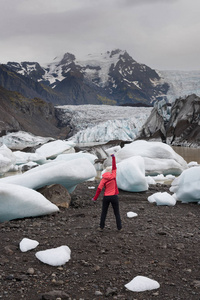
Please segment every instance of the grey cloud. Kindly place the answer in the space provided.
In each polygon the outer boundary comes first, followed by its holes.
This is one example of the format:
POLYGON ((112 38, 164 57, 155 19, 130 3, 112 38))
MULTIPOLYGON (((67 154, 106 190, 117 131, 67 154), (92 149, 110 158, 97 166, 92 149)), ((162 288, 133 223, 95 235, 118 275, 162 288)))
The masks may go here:
POLYGON ((50 62, 56 56, 66 52, 73 52, 78 55, 94 52, 101 52, 115 48, 120 48, 128 51, 133 58, 154 68, 161 69, 165 68, 169 69, 180 68, 197 68, 197 64, 200 54, 195 50, 199 48, 200 41, 197 39, 200 29, 200 23, 198 14, 200 7, 200 0, 193 0, 193 6, 186 0, 89 0, 0 0, 1 7, 0 14, 0 25, 2 29, 0 33, 1 61, 12 60, 20 61, 18 59, 34 60, 40 62, 50 62), (182 52, 182 56, 177 54, 182 52))

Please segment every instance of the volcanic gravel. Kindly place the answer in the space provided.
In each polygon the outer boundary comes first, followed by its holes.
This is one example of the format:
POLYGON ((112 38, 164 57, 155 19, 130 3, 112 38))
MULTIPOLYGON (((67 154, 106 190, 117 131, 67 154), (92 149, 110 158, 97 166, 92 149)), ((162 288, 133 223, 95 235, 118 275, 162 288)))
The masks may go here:
POLYGON ((98 230, 101 210, 102 193, 95 204, 91 201, 98 185, 98 181, 79 184, 71 195, 71 206, 67 209, 61 208, 59 213, 40 217, 14 220, 0 224, 1 233, 0 244, 0 299, 19 300, 23 299, 32 300, 44 299, 99 300, 104 299, 141 300, 200 300, 200 206, 196 203, 183 204, 179 202, 174 207, 162 206, 157 206, 148 202, 147 197, 156 192, 169 192, 169 185, 151 185, 147 192, 133 193, 121 191, 119 195, 120 208, 123 230, 118 233, 112 207, 109 207, 105 228, 102 233, 98 230), (34 254, 38 251, 58 247, 66 244, 71 250, 71 259, 64 265, 57 267, 45 264, 38 260, 34 254), (142 292, 133 292, 126 289, 125 285, 138 275, 147 277, 156 280, 160 285, 160 289, 142 292), (21 252, 19 248, 20 241, 25 237, 39 241, 37 248, 27 252, 21 252), (131 211, 137 213, 138 217, 128 218, 126 213, 131 211))

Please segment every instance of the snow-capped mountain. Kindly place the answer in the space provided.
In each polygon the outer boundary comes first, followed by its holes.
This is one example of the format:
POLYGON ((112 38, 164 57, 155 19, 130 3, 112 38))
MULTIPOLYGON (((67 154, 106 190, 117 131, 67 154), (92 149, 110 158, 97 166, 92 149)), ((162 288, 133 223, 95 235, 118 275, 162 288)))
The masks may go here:
POLYGON ((151 105, 154 101, 162 99, 166 94, 169 87, 159 75, 156 71, 145 65, 137 62, 125 51, 119 50, 97 54, 90 54, 82 58, 76 58, 73 54, 67 53, 60 57, 56 57, 52 62, 41 67, 38 63, 30 62, 24 62, 20 63, 12 62, 8 62, 7 66, 14 71, 41 83, 53 88, 54 92, 64 95, 66 100, 65 104, 123 104, 142 104, 151 105))
MULTIPOLYGON (((69 53, 56 57, 53 61, 42 66, 37 62, 8 62, 6 66, 11 70, 28 79, 41 85, 37 87, 37 94, 41 90, 41 98, 46 101, 61 105, 70 104, 108 104, 113 105, 134 104, 151 105, 157 100, 161 100, 165 99, 169 102, 173 102, 178 98, 193 94, 200 96, 200 71, 168 71, 154 70, 147 66, 137 62, 125 51, 117 49, 113 51, 108 51, 105 53, 89 54, 83 57, 77 57, 73 54, 69 53)), ((17 86, 23 87, 22 85, 14 84, 14 88, 12 89, 12 84, 6 85, 7 80, 0 80, 0 84, 5 88, 17 91, 17 86)), ((30 97, 26 89, 26 97, 30 97)), ((34 94, 32 90, 31 96, 34 94)), ((20 89, 19 92, 24 92, 20 89)))

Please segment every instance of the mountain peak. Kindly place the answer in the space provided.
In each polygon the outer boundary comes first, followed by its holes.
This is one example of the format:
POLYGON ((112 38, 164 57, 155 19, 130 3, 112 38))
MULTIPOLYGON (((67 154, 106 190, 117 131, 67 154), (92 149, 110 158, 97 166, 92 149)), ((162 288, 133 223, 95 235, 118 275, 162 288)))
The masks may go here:
POLYGON ((74 55, 70 53, 65 53, 61 61, 60 60, 60 64, 68 64, 74 61, 75 59, 75 55, 74 55))
POLYGON ((55 57, 53 61, 53 64, 60 65, 68 64, 72 63, 75 59, 75 55, 72 54, 67 52, 68 53, 63 54, 65 55, 55 57))
POLYGON ((126 51, 118 49, 114 49, 116 50, 112 50, 110 53, 110 57, 111 57, 117 54, 122 54, 123 55, 126 51))

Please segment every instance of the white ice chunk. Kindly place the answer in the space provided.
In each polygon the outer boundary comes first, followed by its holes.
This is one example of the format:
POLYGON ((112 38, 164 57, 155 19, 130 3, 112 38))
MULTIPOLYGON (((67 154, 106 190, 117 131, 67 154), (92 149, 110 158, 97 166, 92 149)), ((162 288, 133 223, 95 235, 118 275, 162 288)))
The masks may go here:
POLYGON ((4 157, 4 156, 0 154, 0 174, 3 174, 9 170, 12 165, 12 164, 11 160, 6 157, 4 157))
POLYGON ((54 184, 60 184, 64 186, 70 193, 74 190, 77 184, 87 180, 96 176, 96 171, 92 163, 88 159, 84 158, 80 158, 69 161, 58 161, 50 162, 46 164, 36 167, 22 174, 8 177, 0 179, 0 183, 11 183, 16 184, 34 189, 38 189, 44 186, 54 184))
POLYGON ((127 212, 127 217, 130 218, 137 217, 138 215, 139 214, 129 211, 131 212, 127 212))
POLYGON ((120 145, 116 146, 106 149, 105 152, 109 155, 114 154, 120 150, 122 148, 119 146, 120 145))
POLYGON ((147 185, 148 184, 150 184, 155 185, 156 183, 157 182, 153 179, 154 178, 150 176, 146 176, 147 185))
POLYGON ((47 158, 47 159, 51 158, 51 159, 56 157, 58 155, 70 149, 75 146, 74 142, 70 141, 57 140, 45 144, 40 147, 41 148, 36 149, 36 153, 42 156, 47 158))
POLYGON ((69 247, 65 245, 59 247, 45 250, 37 252, 35 255, 40 261, 46 264, 53 266, 59 266, 63 265, 70 260, 71 256, 71 251, 69 247))
POLYGON ((188 168, 187 163, 184 159, 173 150, 169 145, 159 142, 149 142, 141 140, 139 141, 135 141, 129 144, 127 144, 120 150, 116 154, 116 162, 118 163, 130 157, 139 155, 144 158, 145 170, 146 175, 155 175, 162 174, 166 175, 170 174, 175 175, 180 175, 182 171, 188 168))
POLYGON ((124 286, 129 290, 130 290, 134 292, 142 292, 150 290, 157 289, 160 287, 160 284, 156 281, 147 277, 141 276, 136 276, 134 279, 124 286))
POLYGON ((39 245, 39 242, 38 241, 27 238, 23 238, 19 245, 20 249, 22 252, 26 252, 35 248, 39 245))
POLYGON ((2 222, 14 219, 21 218, 39 216, 53 213, 59 211, 58 207, 45 198, 42 194, 31 189, 18 185, 11 184, 7 184, 3 183, 4 184, 0 184, 0 222, 2 222))
POLYGON ((73 160, 79 158, 85 158, 89 160, 93 165, 94 163, 94 162, 97 158, 97 156, 89 153, 77 152, 77 153, 61 154, 56 157, 55 161, 59 160, 70 161, 68 160, 73 160))
POLYGON ((117 184, 120 189, 131 192, 136 192, 145 191, 148 189, 148 185, 145 176, 144 162, 142 157, 140 156, 134 156, 136 157, 131 157, 122 161, 118 164, 117 165, 117 184))
POLYGON ((198 162, 194 161, 192 161, 188 163, 188 167, 190 168, 191 167, 198 166, 198 162))
POLYGON ((151 203, 157 202, 155 203, 158 205, 164 205, 173 206, 177 203, 176 202, 175 198, 168 193, 166 192, 158 192, 148 197, 148 201, 151 203))
POLYGON ((182 172, 182 174, 178 177, 174 179, 171 185, 170 190, 172 192, 176 194, 177 201, 178 200, 184 202, 199 202, 200 200, 200 165, 196 167, 190 168, 182 172))
POLYGON ((24 164, 30 162, 35 162, 39 164, 42 164, 46 162, 46 157, 39 155, 41 154, 35 153, 31 153, 19 151, 14 151, 13 154, 15 156, 16 160, 16 164, 21 165, 19 164, 24 164))
POLYGON ((0 174, 3 174, 7 172, 11 167, 11 166, 15 164, 15 157, 12 152, 6 145, 2 145, 0 148, 0 174))
POLYGON ((2 143, 4 144, 11 149, 20 150, 21 150, 27 147, 33 147, 42 144, 46 143, 51 140, 53 140, 54 139, 50 137, 46 137, 34 136, 33 134, 21 131, 17 131, 19 132, 15 132, 9 133, 6 135, 0 138, 0 143, 2 143))

